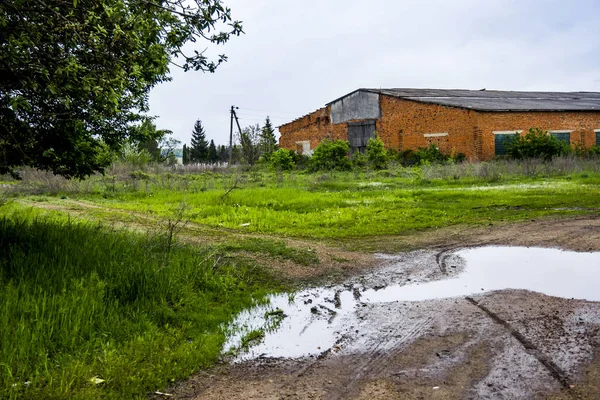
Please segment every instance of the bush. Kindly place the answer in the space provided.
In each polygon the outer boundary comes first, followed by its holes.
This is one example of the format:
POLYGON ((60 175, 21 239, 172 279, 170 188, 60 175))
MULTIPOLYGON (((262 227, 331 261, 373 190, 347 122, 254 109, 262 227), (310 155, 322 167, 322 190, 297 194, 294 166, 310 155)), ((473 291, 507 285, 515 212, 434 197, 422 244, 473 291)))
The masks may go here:
POLYGON ((588 151, 588 155, 593 157, 597 157, 600 156, 600 146, 596 145, 593 145, 588 151))
POLYGON ((440 150, 435 144, 431 143, 428 147, 419 147, 416 153, 416 157, 418 157, 420 163, 429 163, 436 164, 436 163, 440 164, 446 162, 449 158, 447 155, 443 154, 440 150))
POLYGON ((370 138, 367 143, 367 149, 366 151, 369 163, 373 169, 379 170, 387 168, 389 158, 383 143, 379 137, 374 138, 370 138))
POLYGON ((330 140, 325 140, 317 146, 311 158, 310 163, 311 170, 315 171, 322 170, 349 170, 351 167, 350 159, 348 158, 349 146, 348 142, 341 140, 332 141, 330 140))
POLYGON ((419 164, 420 160, 419 156, 414 150, 410 149, 406 149, 396 154, 395 158, 402 166, 407 167, 413 166, 417 164, 419 164))
POLYGON ((369 161, 368 157, 364 154, 359 152, 355 152, 351 157, 351 161, 352 165, 353 168, 362 169, 366 167, 368 165, 369 161))
POLYGON ((517 136, 506 145, 508 155, 516 159, 539 158, 549 162, 554 157, 568 154, 570 150, 570 146, 563 142, 548 134, 548 132, 538 128, 532 128, 523 136, 517 136))
POLYGON ((277 170, 281 170, 286 171, 293 170, 295 166, 294 157, 295 152, 288 150, 284 149, 280 149, 270 154, 269 165, 273 168, 277 170))

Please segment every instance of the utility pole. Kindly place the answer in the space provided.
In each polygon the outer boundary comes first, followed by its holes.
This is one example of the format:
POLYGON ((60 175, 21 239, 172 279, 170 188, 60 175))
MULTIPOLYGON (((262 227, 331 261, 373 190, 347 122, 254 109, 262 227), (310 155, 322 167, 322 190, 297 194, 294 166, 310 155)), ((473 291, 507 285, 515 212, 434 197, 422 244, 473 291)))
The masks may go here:
POLYGON ((235 119, 238 129, 240 136, 241 138, 242 132, 237 115, 235 111, 233 111, 233 116, 234 114, 235 119))
POLYGON ((233 122, 235 111, 236 106, 231 106, 230 115, 230 132, 229 153, 229 160, 228 165, 231 166, 232 161, 233 141, 233 122))

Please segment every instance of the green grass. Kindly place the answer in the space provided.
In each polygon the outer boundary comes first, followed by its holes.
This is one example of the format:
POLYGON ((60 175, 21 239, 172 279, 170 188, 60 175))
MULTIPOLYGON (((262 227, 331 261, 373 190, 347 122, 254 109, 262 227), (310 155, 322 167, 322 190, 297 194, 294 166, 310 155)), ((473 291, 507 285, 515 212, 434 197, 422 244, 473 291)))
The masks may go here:
POLYGON ((164 239, 108 229, 98 224, 72 222, 62 217, 54 218, 5 206, 5 216, 0 219, 0 335, 0 398, 52 399, 56 398, 105 399, 145 398, 147 394, 211 365, 218 359, 224 339, 224 327, 238 312, 262 299, 265 294, 278 288, 277 280, 255 265, 246 263, 241 258, 219 257, 214 248, 194 248, 178 245, 166 258, 164 239), (97 377, 105 381, 96 385, 90 380, 97 377))
POLYGON ((553 215, 567 215, 599 212, 600 205, 600 174, 546 178, 516 177, 494 182, 466 180, 424 180, 419 178, 383 177, 368 181, 363 176, 338 173, 324 176, 302 176, 288 177, 285 182, 260 185, 249 182, 225 196, 223 187, 200 191, 177 191, 152 188, 150 192, 124 190, 107 199, 102 196, 86 194, 76 196, 112 209, 129 210, 167 218, 175 206, 183 202, 190 207, 187 217, 193 222, 215 228, 224 228, 236 231, 304 238, 337 239, 384 235, 404 235, 416 230, 424 230, 459 224, 479 224, 494 221, 509 221, 553 215))
MULTIPOLYGON (((600 210, 600 169, 590 161, 558 160, 555 164, 517 163, 490 163, 393 169, 379 172, 363 171, 308 174, 296 172, 276 175, 262 171, 193 174, 149 173, 144 182, 136 180, 131 173, 92 178, 83 182, 68 182, 39 173, 31 174, 41 179, 12 184, 8 191, 20 200, 1 206, 0 233, 0 326, 7 328, 0 331, 0 398, 119 398, 143 398, 146 394, 212 365, 218 359, 224 339, 224 326, 235 314, 282 286, 247 254, 306 265, 318 265, 319 259, 310 247, 289 246, 281 237, 319 240, 358 249, 363 242, 376 243, 380 236, 406 235, 452 225, 469 226, 550 216, 597 214, 600 210), (96 222, 119 223, 141 229, 153 229, 173 216, 183 202, 188 207, 184 217, 192 222, 181 235, 203 237, 212 242, 195 248, 177 245, 167 258, 164 235, 146 235, 110 229, 96 222), (24 212, 23 204, 61 210, 24 212), (94 222, 71 222, 68 212, 94 222), (105 380, 97 385, 89 380, 95 377, 105 380)), ((284 316, 276 313, 265 317, 276 326, 284 316)), ((260 331, 245 338, 248 345, 260 338, 260 331)))

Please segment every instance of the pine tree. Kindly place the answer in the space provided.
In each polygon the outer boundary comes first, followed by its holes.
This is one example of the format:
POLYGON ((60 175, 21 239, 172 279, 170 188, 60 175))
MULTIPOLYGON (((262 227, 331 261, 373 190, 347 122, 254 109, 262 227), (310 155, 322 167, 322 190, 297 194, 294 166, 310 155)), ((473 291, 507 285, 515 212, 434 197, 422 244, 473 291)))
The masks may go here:
POLYGON ((215 163, 218 161, 218 157, 217 150, 215 145, 214 140, 211 139, 210 144, 208 148, 208 161, 211 163, 215 163))
POLYGON ((277 150, 278 147, 276 138, 275 137, 274 129, 270 120, 270 117, 267 116, 265 123, 260 134, 259 145, 260 151, 264 159, 269 160, 272 153, 277 150))
POLYGON ((218 149, 218 161, 222 163, 227 162, 228 158, 228 156, 227 147, 224 145, 220 145, 218 149))
POLYGON ((197 120, 195 123, 193 132, 192 132, 190 152, 189 157, 189 161, 193 163, 202 163, 208 161, 208 143, 206 139, 206 134, 202 124, 201 120, 197 120))
POLYGON ((183 144, 182 161, 183 165, 185 165, 189 164, 189 151, 186 145, 187 144, 183 144))

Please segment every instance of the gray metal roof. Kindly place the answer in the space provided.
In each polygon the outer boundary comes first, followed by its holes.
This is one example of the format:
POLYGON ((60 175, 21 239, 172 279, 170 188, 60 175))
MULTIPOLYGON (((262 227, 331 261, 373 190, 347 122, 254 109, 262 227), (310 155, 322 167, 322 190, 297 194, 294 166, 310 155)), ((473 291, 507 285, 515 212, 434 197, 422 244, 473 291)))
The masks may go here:
POLYGON ((360 89, 356 91, 367 91, 419 102, 437 104, 446 106, 470 109, 482 111, 600 111, 600 92, 527 92, 484 90, 409 89, 396 88, 392 89, 360 89))

